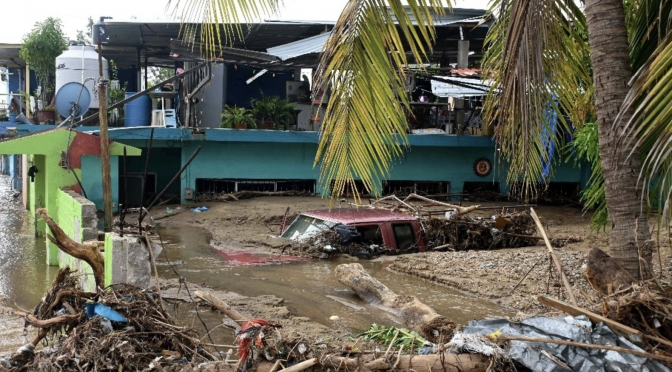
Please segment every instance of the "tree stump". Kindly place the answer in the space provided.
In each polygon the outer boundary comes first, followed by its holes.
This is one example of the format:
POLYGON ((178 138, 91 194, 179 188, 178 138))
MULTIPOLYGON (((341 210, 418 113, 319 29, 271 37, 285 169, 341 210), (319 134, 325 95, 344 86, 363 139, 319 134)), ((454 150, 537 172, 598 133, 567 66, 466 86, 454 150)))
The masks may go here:
POLYGON ((588 255, 587 267, 583 274, 585 279, 590 283, 593 288, 603 294, 608 295, 614 292, 629 287, 636 281, 625 268, 619 264, 607 254, 598 248, 593 248, 588 255))

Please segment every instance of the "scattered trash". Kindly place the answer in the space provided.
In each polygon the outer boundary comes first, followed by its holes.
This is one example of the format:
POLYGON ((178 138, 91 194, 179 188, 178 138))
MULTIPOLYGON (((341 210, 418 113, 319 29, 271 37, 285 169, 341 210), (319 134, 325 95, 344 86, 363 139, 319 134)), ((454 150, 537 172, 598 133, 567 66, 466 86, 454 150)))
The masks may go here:
POLYGON ((194 213, 199 213, 204 212, 209 210, 209 208, 205 206, 200 206, 202 207, 191 208, 191 212, 194 213))
MULTIPOLYGON (((636 371, 659 372, 669 371, 660 362, 627 353, 540 342, 534 342, 511 340, 506 351, 511 359, 534 371, 558 372, 568 370, 562 364, 577 372, 602 371, 636 371)), ((594 326, 586 316, 568 317, 561 318, 534 317, 515 323, 502 319, 471 321, 463 331, 466 335, 461 337, 464 342, 470 334, 483 336, 495 333, 496 336, 526 336, 541 337, 601 345, 614 345, 622 348, 641 351, 643 350, 627 339, 617 335, 602 322, 594 326)), ((473 349, 485 351, 481 343, 474 344, 467 342, 462 351, 473 349)))
POLYGON ((334 315, 333 315, 328 319, 331 320, 336 320, 340 319, 338 316, 334 315))
POLYGON ((169 214, 173 214, 175 212, 174 209, 170 208, 171 207, 166 207, 166 213, 169 214))
POLYGON ((92 303, 85 306, 87 317, 90 319, 97 315, 115 322, 127 322, 126 318, 118 312, 103 304, 99 303, 92 303))

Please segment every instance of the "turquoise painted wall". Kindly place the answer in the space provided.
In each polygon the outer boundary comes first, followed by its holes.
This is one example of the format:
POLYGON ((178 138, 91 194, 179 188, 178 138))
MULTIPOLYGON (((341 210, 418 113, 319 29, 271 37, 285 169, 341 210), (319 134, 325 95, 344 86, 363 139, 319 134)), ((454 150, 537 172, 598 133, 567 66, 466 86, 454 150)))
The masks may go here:
POLYGON ((451 185, 451 192, 456 193, 462 192, 464 182, 499 182, 505 180, 500 175, 495 166, 497 161, 494 157, 494 151, 481 148, 469 147, 453 147, 449 148, 437 147, 414 147, 410 151, 406 151, 403 157, 396 162, 391 170, 389 180, 439 181, 449 181, 451 185), (493 165, 493 171, 487 177, 479 177, 474 172, 474 162, 481 158, 488 158, 493 165))
POLYGON ((319 175, 319 169, 313 169, 313 162, 317 148, 316 144, 302 143, 248 143, 226 142, 193 142, 185 143, 182 148, 182 163, 186 162, 199 145, 203 148, 181 177, 181 188, 195 188, 195 179, 200 178, 231 179, 317 179, 319 175))
MULTIPOLYGON (((195 188, 197 178, 242 179, 319 179, 319 168, 312 168, 317 147, 314 143, 270 143, 216 142, 194 141, 183 144, 182 152, 182 163, 186 161, 200 144, 202 150, 182 176, 182 188, 195 188)), ((458 193, 462 191, 464 182, 499 182, 503 193, 509 192, 506 183, 506 166, 498 166, 493 149, 481 147, 428 147, 414 146, 393 164, 388 180, 447 181, 451 182, 451 192, 458 193), (474 172, 474 162, 483 157, 488 158, 493 165, 493 170, 489 176, 479 178, 474 172)), ((587 171, 569 164, 564 163, 557 166, 553 182, 579 182, 583 185, 587 180, 587 171)))
MULTIPOLYGON (((81 172, 82 176, 81 181, 87 197, 91 201, 95 203, 97 210, 103 210, 102 173, 102 166, 100 156, 94 155, 83 155, 81 158, 81 172)), ((119 193, 119 184, 118 180, 119 170, 119 156, 110 156, 110 168, 112 183, 112 189, 113 211, 118 213, 119 193)))

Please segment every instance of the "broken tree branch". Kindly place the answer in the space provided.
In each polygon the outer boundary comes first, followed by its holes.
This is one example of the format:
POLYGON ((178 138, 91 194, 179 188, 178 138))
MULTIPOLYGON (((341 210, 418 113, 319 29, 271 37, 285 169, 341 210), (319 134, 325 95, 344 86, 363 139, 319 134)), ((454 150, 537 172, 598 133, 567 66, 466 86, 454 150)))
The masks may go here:
POLYGON ((18 313, 19 316, 24 317, 29 324, 34 327, 39 328, 45 328, 45 329, 53 327, 59 324, 63 324, 72 322, 78 320, 81 314, 69 315, 62 315, 52 318, 46 320, 42 320, 38 319, 32 314, 22 313, 18 313))
POLYGON ((76 258, 84 261, 91 266, 94 276, 97 288, 104 288, 104 256, 100 251, 97 244, 93 243, 79 243, 70 238, 50 216, 44 208, 41 208, 36 211, 43 219, 47 224, 53 236, 47 235, 48 239, 64 252, 76 258))
POLYGON ((465 207, 446 203, 438 201, 422 196, 412 193, 407 198, 403 200, 403 203, 408 203, 410 200, 417 199, 433 203, 439 205, 448 207, 456 210, 458 215, 465 214, 471 212, 480 208, 480 205, 477 205, 465 207))
POLYGON ((546 245, 552 260, 557 270, 568 293, 570 300, 574 306, 577 306, 577 301, 574 295, 573 291, 565 274, 562 268, 561 263, 556 254, 548 238, 539 218, 533 208, 530 208, 532 218, 533 218, 541 234, 546 245))
POLYGON ((215 297, 215 296, 208 292, 196 291, 195 296, 207 302, 230 318, 238 324, 243 325, 249 318, 240 313, 225 302, 215 297))

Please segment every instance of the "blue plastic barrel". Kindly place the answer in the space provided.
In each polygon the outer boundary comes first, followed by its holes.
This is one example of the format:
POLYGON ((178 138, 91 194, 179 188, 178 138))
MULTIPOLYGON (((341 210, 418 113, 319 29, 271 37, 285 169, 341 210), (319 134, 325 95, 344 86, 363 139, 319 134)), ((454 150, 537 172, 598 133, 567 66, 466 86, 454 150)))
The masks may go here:
MULTIPOLYGON (((151 101, 148 95, 144 94, 129 102, 124 105, 124 126, 126 127, 151 126, 151 101)), ((126 99, 136 94, 136 92, 126 92, 125 97, 126 99)))

